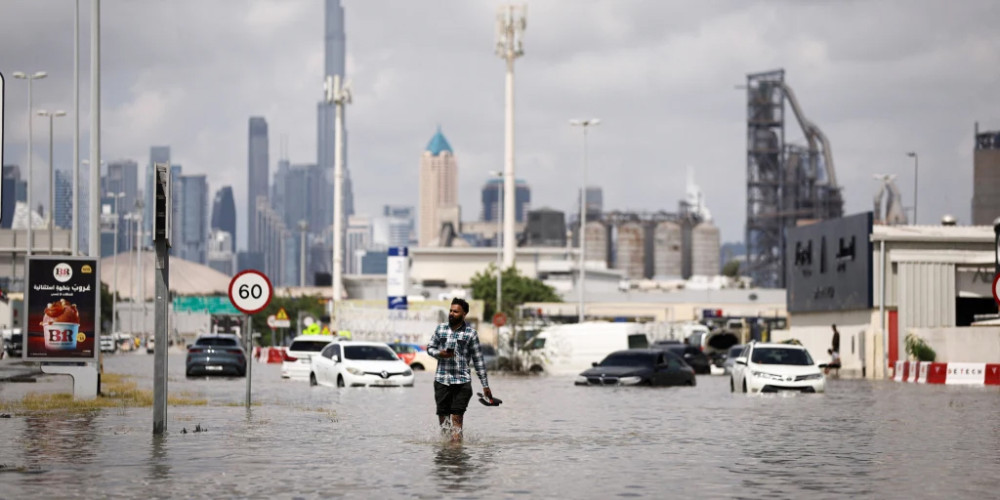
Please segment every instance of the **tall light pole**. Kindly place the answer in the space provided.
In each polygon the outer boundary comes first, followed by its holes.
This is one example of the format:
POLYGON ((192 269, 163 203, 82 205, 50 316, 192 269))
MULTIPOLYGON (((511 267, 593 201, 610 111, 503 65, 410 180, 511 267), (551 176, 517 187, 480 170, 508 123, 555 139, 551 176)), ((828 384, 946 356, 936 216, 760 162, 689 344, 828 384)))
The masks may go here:
POLYGON ((54 189, 55 183, 53 153, 53 122, 55 117, 61 117, 66 115, 66 112, 61 110, 50 112, 43 110, 36 112, 40 116, 49 118, 49 157, 50 169, 48 219, 49 237, 49 253, 51 256, 54 252, 54 209, 55 205, 54 198, 54 189))
POLYGON ((913 224, 917 226, 917 218, 918 184, 918 156, 916 152, 908 152, 906 156, 914 158, 914 210, 913 208, 914 215, 914 219, 913 224))
POLYGON ((299 287, 305 287, 306 269, 306 247, 305 249, 306 232, 309 224, 304 220, 300 220, 298 223, 298 227, 300 231, 300 244, 299 287))
POLYGON ((343 127, 344 105, 351 103, 351 92, 348 83, 342 82, 340 74, 326 77, 325 90, 327 104, 335 104, 335 132, 334 193, 333 200, 334 204, 333 217, 333 257, 332 280, 333 301, 331 305, 341 299, 342 293, 342 254, 343 238, 342 234, 343 214, 343 168, 344 158, 343 127))
POLYGON ((29 75, 23 72, 14 72, 13 76, 18 79, 24 79, 28 81, 28 145, 27 154, 28 160, 27 164, 28 174, 26 199, 28 207, 27 248, 27 255, 31 255, 33 251, 32 212, 32 190, 33 186, 32 181, 32 175, 33 171, 32 166, 32 111, 33 104, 32 95, 32 84, 34 80, 46 78, 47 73, 43 71, 38 71, 29 75))
POLYGON ((100 6, 100 0, 91 0, 91 51, 90 74, 91 78, 90 87, 91 97, 90 110, 91 117, 90 132, 90 160, 91 164, 89 202, 90 219, 89 234, 89 256, 96 259, 100 258, 100 203, 99 199, 100 183, 100 171, 99 162, 101 157, 100 144, 100 6))
POLYGON ((586 211, 588 160, 587 141, 588 129, 599 124, 600 120, 596 118, 590 119, 576 120, 570 120, 571 126, 577 126, 582 127, 583 133, 583 171, 582 184, 580 194, 580 216, 578 236, 579 242, 579 259, 578 308, 578 322, 582 323, 584 319, 585 291, 585 235, 586 211))
POLYGON ((523 38, 526 25, 526 5, 501 5, 498 10, 496 27, 497 33, 496 54, 506 61, 505 96, 505 144, 504 183, 505 209, 503 213, 504 231, 507 236, 504 240, 503 249, 503 264, 505 268, 513 266, 515 258, 515 210, 514 133, 514 60, 523 55, 523 38))
MULTIPOLYGON (((136 238, 134 243, 136 250, 136 257, 135 268, 133 268, 133 275, 138 271, 138 276, 134 278, 139 291, 139 295, 143 302, 141 309, 143 313, 142 319, 140 323, 140 328, 144 333, 146 304, 144 292, 144 269, 142 255, 143 251, 142 244, 144 233, 142 224, 144 215, 144 203, 141 198, 137 198, 135 202, 135 211, 134 216, 137 220, 136 225, 136 238)), ((133 314, 135 314, 134 310, 135 294, 132 295, 133 314)))
POLYGON ((73 118, 74 122, 72 186, 71 203, 71 256, 78 256, 79 225, 81 218, 78 210, 79 184, 79 167, 80 163, 79 142, 79 48, 79 18, 80 11, 79 0, 75 0, 74 32, 74 68, 73 99, 74 107, 73 118))
POLYGON ((117 298, 119 294, 117 277, 118 275, 117 261, 118 247, 118 238, 119 224, 122 219, 119 210, 119 200, 127 194, 123 192, 119 192, 112 195, 114 199, 114 231, 113 254, 113 265, 114 269, 113 282, 113 289, 112 326, 111 330, 112 336, 116 331, 117 307, 117 298))
POLYGON ((494 212, 494 216, 497 220, 497 272, 496 297, 496 312, 502 312, 502 243, 503 239, 502 222, 503 220, 501 216, 503 212, 503 190, 504 184, 502 171, 490 171, 490 174, 500 179, 497 183, 498 195, 498 209, 494 212))

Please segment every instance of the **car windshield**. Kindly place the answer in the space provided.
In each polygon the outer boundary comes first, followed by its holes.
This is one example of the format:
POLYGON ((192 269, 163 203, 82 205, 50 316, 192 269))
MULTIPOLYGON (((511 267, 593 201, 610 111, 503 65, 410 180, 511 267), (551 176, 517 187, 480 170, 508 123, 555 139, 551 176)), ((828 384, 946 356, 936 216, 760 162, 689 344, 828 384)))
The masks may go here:
POLYGON ((308 352, 320 352, 324 347, 330 343, 330 341, 293 341, 288 349, 289 351, 308 352))
POLYGON ((624 352, 622 353, 614 353, 606 357, 600 364, 600 366, 653 366, 655 357, 647 353, 632 353, 624 352))
POLYGON ((762 347, 753 349, 751 356, 751 362, 759 364, 778 365, 814 365, 813 361, 807 351, 803 349, 775 348, 770 348, 762 347))
POLYGON ((492 345, 486 344, 481 344, 482 355, 491 356, 498 354, 497 353, 495 349, 492 345))
POLYGON ((238 346, 237 340, 233 338, 213 337, 208 337, 206 338, 200 338, 196 340, 196 345, 201 346, 218 346, 231 347, 238 346))
POLYGON ((398 360, 397 356, 392 350, 387 347, 372 345, 351 345, 349 346, 344 346, 344 355, 346 359, 359 360, 383 360, 387 361, 394 360, 398 360))

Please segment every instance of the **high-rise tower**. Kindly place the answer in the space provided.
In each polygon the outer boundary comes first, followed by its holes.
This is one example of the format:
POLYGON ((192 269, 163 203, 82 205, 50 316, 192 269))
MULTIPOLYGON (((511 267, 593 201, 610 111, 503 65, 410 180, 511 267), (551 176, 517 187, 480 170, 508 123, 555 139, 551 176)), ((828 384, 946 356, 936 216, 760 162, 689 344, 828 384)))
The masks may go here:
POLYGON ((248 171, 247 210, 246 214, 247 226, 247 247, 251 252, 259 251, 259 242, 253 217, 257 210, 257 197, 267 198, 268 194, 269 171, 268 126, 264 117, 250 117, 249 122, 248 155, 248 171))
POLYGON ((458 221, 457 176, 457 163, 450 145, 443 135, 439 128, 421 156, 419 183, 419 201, 420 205, 418 246, 447 246, 446 242, 441 240, 442 230, 446 223, 451 223, 454 233, 459 232, 458 221))

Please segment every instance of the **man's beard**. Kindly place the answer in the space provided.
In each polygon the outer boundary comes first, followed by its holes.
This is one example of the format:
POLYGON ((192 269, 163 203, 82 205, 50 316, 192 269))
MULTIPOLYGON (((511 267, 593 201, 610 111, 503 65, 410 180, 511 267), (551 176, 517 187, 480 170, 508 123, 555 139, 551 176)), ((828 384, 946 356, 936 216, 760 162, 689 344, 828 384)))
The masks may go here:
POLYGON ((464 320, 463 318, 453 317, 449 317, 449 326, 454 327, 452 328, 457 327, 463 324, 464 320))

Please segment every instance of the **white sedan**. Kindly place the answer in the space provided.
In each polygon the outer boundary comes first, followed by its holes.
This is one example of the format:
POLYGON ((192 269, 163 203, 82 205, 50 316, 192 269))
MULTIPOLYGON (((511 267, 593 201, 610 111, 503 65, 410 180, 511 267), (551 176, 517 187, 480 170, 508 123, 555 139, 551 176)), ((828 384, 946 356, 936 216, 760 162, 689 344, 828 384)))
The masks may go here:
POLYGON ((308 380, 312 367, 312 358, 318 356, 321 350, 332 342, 339 340, 336 336, 326 335, 299 335, 293 339, 292 343, 283 353, 283 360, 281 368, 281 377, 286 378, 308 380))
POLYGON ((825 392, 825 377, 804 347, 798 345, 761 343, 752 342, 746 347, 741 356, 735 359, 731 375, 731 392, 739 391, 753 393, 787 391, 818 393, 825 392))
POLYGON ((384 343, 346 341, 333 343, 325 347, 318 356, 313 357, 310 377, 310 385, 319 385, 343 387, 368 386, 388 387, 397 386, 412 387, 414 382, 414 372, 384 343))

